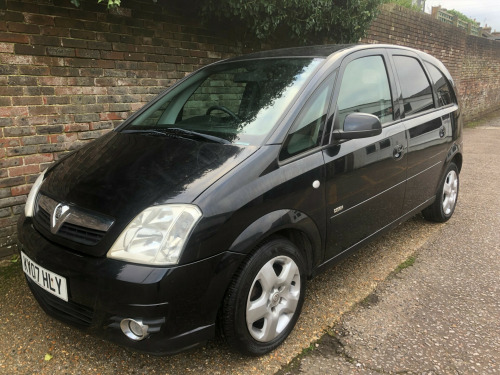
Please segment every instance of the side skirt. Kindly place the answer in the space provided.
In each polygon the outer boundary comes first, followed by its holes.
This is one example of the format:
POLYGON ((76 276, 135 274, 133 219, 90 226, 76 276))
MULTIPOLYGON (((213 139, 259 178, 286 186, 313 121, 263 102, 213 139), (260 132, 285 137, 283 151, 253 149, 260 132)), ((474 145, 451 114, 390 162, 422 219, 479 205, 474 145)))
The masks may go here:
POLYGON ((313 272, 313 277, 325 271, 356 250, 357 250, 372 240, 385 233, 391 229, 412 217, 424 209, 432 204, 435 200, 437 196, 433 196, 423 203, 394 221, 388 224, 372 234, 328 260, 319 265, 313 272))

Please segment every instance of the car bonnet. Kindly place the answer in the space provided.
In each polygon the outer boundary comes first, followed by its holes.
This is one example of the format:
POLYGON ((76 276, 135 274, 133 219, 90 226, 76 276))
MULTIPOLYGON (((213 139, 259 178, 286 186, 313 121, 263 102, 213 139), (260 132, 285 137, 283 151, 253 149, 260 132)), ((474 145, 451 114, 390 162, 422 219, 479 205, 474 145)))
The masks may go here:
POLYGON ((152 205, 171 203, 190 203, 207 188, 253 153, 258 147, 203 142, 177 137, 111 132, 68 156, 50 169, 40 191, 55 200, 113 217, 119 222, 128 222, 144 209, 152 205))

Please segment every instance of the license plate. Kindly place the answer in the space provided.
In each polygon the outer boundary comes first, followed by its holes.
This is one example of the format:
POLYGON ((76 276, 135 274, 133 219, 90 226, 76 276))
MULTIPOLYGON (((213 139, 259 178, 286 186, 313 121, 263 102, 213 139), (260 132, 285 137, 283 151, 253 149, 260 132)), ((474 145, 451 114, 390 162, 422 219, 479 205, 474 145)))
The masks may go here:
POLYGON ((21 251, 22 267, 25 274, 38 285, 45 290, 50 293, 65 301, 68 301, 68 296, 66 278, 61 276, 42 267, 33 261, 21 251))

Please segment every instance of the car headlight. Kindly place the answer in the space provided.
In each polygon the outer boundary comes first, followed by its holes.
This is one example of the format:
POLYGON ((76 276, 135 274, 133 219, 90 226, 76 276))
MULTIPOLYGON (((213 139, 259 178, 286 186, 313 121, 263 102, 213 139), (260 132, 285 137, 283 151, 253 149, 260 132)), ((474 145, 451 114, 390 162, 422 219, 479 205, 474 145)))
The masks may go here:
POLYGON ((46 170, 45 169, 38 177, 34 183, 28 195, 24 210, 26 218, 27 217, 33 217, 34 213, 35 203, 37 195, 43 182, 46 170))
POLYGON ((116 259, 136 263, 155 265, 170 265, 177 264, 185 244, 192 230, 202 215, 200 209, 194 205, 182 204, 168 204, 157 206, 149 207, 136 216, 120 235, 107 254, 108 258, 116 259))

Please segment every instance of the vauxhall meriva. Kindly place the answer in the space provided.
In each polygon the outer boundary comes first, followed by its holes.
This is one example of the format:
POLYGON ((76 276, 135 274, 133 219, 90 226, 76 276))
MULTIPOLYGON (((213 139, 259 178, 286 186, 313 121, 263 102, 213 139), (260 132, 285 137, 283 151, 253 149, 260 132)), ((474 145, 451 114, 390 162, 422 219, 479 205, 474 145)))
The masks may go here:
POLYGON ((279 346, 293 329, 301 311, 308 279, 377 235, 421 211, 427 219, 443 222, 451 218, 457 201, 462 155, 462 121, 452 78, 442 63, 425 53, 392 45, 333 45, 267 51, 214 63, 186 77, 125 121, 121 126, 50 166, 34 183, 18 228, 23 269, 34 296, 48 314, 128 347, 152 353, 174 353, 212 339, 218 329, 231 347, 249 355, 262 355, 279 346))

